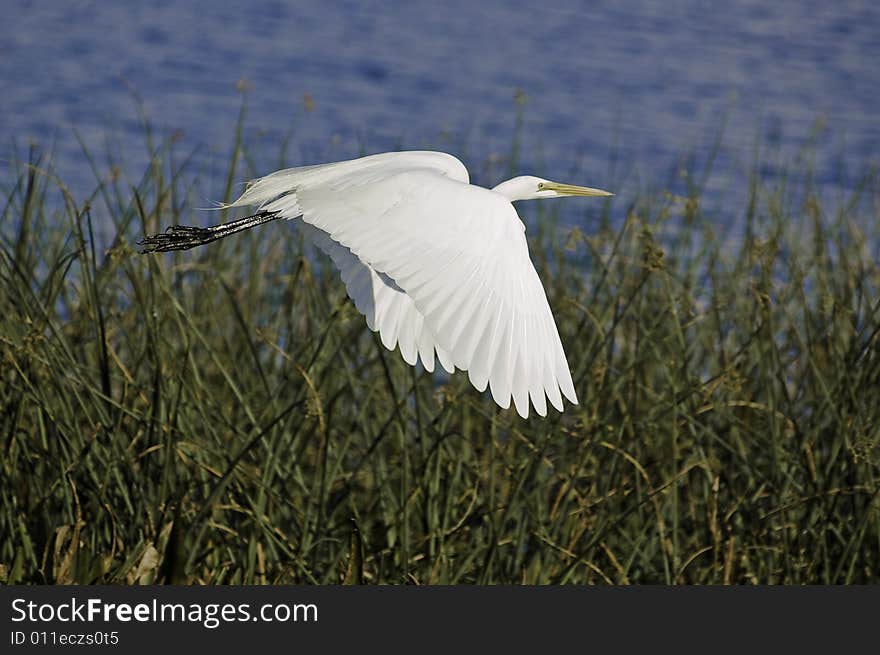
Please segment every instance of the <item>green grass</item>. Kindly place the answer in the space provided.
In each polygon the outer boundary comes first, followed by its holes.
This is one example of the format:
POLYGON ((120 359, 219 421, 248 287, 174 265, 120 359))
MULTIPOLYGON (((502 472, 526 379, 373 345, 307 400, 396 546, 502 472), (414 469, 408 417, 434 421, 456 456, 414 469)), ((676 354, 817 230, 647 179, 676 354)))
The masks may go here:
MULTIPOLYGON (((687 196, 643 195, 633 206, 593 203, 581 230, 553 230, 553 203, 531 208, 547 220, 530 232, 532 254, 548 294, 575 379, 580 405, 524 421, 474 390, 460 372, 445 381, 414 371, 369 332, 328 261, 303 247, 292 226, 275 224, 196 250, 171 256, 138 256, 132 243, 173 223, 193 224, 197 176, 166 143, 139 181, 94 164, 96 188, 69 192, 35 151, 10 167, 4 193, 0 249, 0 578, 10 583, 867 583, 880 578, 880 273, 877 254, 878 178, 874 171, 836 206, 822 206, 810 181, 771 185, 754 173, 745 206, 730 209, 740 220, 742 239, 722 241, 696 185, 687 196), (112 238, 105 249, 94 244, 98 230, 112 238)), ((227 198, 237 182, 256 174, 239 140, 225 177, 227 198)))

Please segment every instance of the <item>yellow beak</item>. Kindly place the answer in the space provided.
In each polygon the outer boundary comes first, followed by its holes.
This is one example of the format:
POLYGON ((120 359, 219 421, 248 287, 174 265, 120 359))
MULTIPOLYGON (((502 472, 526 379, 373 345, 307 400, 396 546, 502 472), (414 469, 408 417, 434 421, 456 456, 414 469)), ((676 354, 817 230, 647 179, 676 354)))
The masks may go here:
POLYGON ((553 182, 544 182, 540 188, 541 190, 554 191, 562 195, 583 196, 613 196, 614 194, 604 190, 593 188, 553 182))

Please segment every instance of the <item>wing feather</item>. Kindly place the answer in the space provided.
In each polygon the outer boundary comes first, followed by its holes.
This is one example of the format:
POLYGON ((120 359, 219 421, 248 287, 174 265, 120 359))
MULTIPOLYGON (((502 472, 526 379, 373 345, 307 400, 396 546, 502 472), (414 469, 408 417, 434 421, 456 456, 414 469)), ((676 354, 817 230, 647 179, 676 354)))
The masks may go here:
POLYGON ((302 223, 300 227, 306 239, 331 258, 346 286, 347 293, 354 303, 356 308, 365 318, 369 329, 380 333, 380 339, 385 347, 392 351, 397 345, 406 363, 415 366, 418 357, 428 372, 433 372, 437 343, 411 299, 389 278, 366 265, 347 248, 332 240, 327 233, 306 223, 302 223), (391 321, 390 314, 398 316, 396 321, 391 321))

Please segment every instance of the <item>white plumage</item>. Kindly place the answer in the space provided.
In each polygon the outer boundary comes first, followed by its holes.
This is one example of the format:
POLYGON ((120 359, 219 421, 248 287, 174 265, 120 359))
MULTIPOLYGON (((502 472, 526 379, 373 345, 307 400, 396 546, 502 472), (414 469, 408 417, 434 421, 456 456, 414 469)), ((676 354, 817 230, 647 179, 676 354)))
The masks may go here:
POLYGON ((489 386, 494 401, 504 409, 513 401, 519 415, 528 417, 530 401, 538 415, 546 416, 547 400, 561 412, 563 396, 576 405, 577 398, 562 345, 542 284, 529 257, 524 226, 511 203, 515 200, 573 195, 611 195, 601 190, 560 184, 530 176, 514 178, 490 190, 470 184, 466 168, 459 160, 445 153, 419 151, 386 153, 348 161, 282 170, 255 180, 230 207, 249 205, 287 219, 300 218, 306 237, 333 260, 357 309, 388 350, 399 349, 405 361, 414 366, 419 359, 427 371, 434 371, 435 359, 451 374, 455 368, 467 371, 472 385, 482 392, 489 386))

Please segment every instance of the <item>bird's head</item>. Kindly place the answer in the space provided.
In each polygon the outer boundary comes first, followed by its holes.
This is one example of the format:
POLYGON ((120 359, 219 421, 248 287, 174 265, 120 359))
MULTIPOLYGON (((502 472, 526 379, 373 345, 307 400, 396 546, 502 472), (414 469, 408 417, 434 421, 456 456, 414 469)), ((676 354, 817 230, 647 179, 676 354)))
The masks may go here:
POLYGON ((594 188, 561 183, 533 176, 519 176, 501 183, 492 190, 505 196, 511 201, 562 197, 585 196, 599 197, 613 196, 610 192, 594 188))

